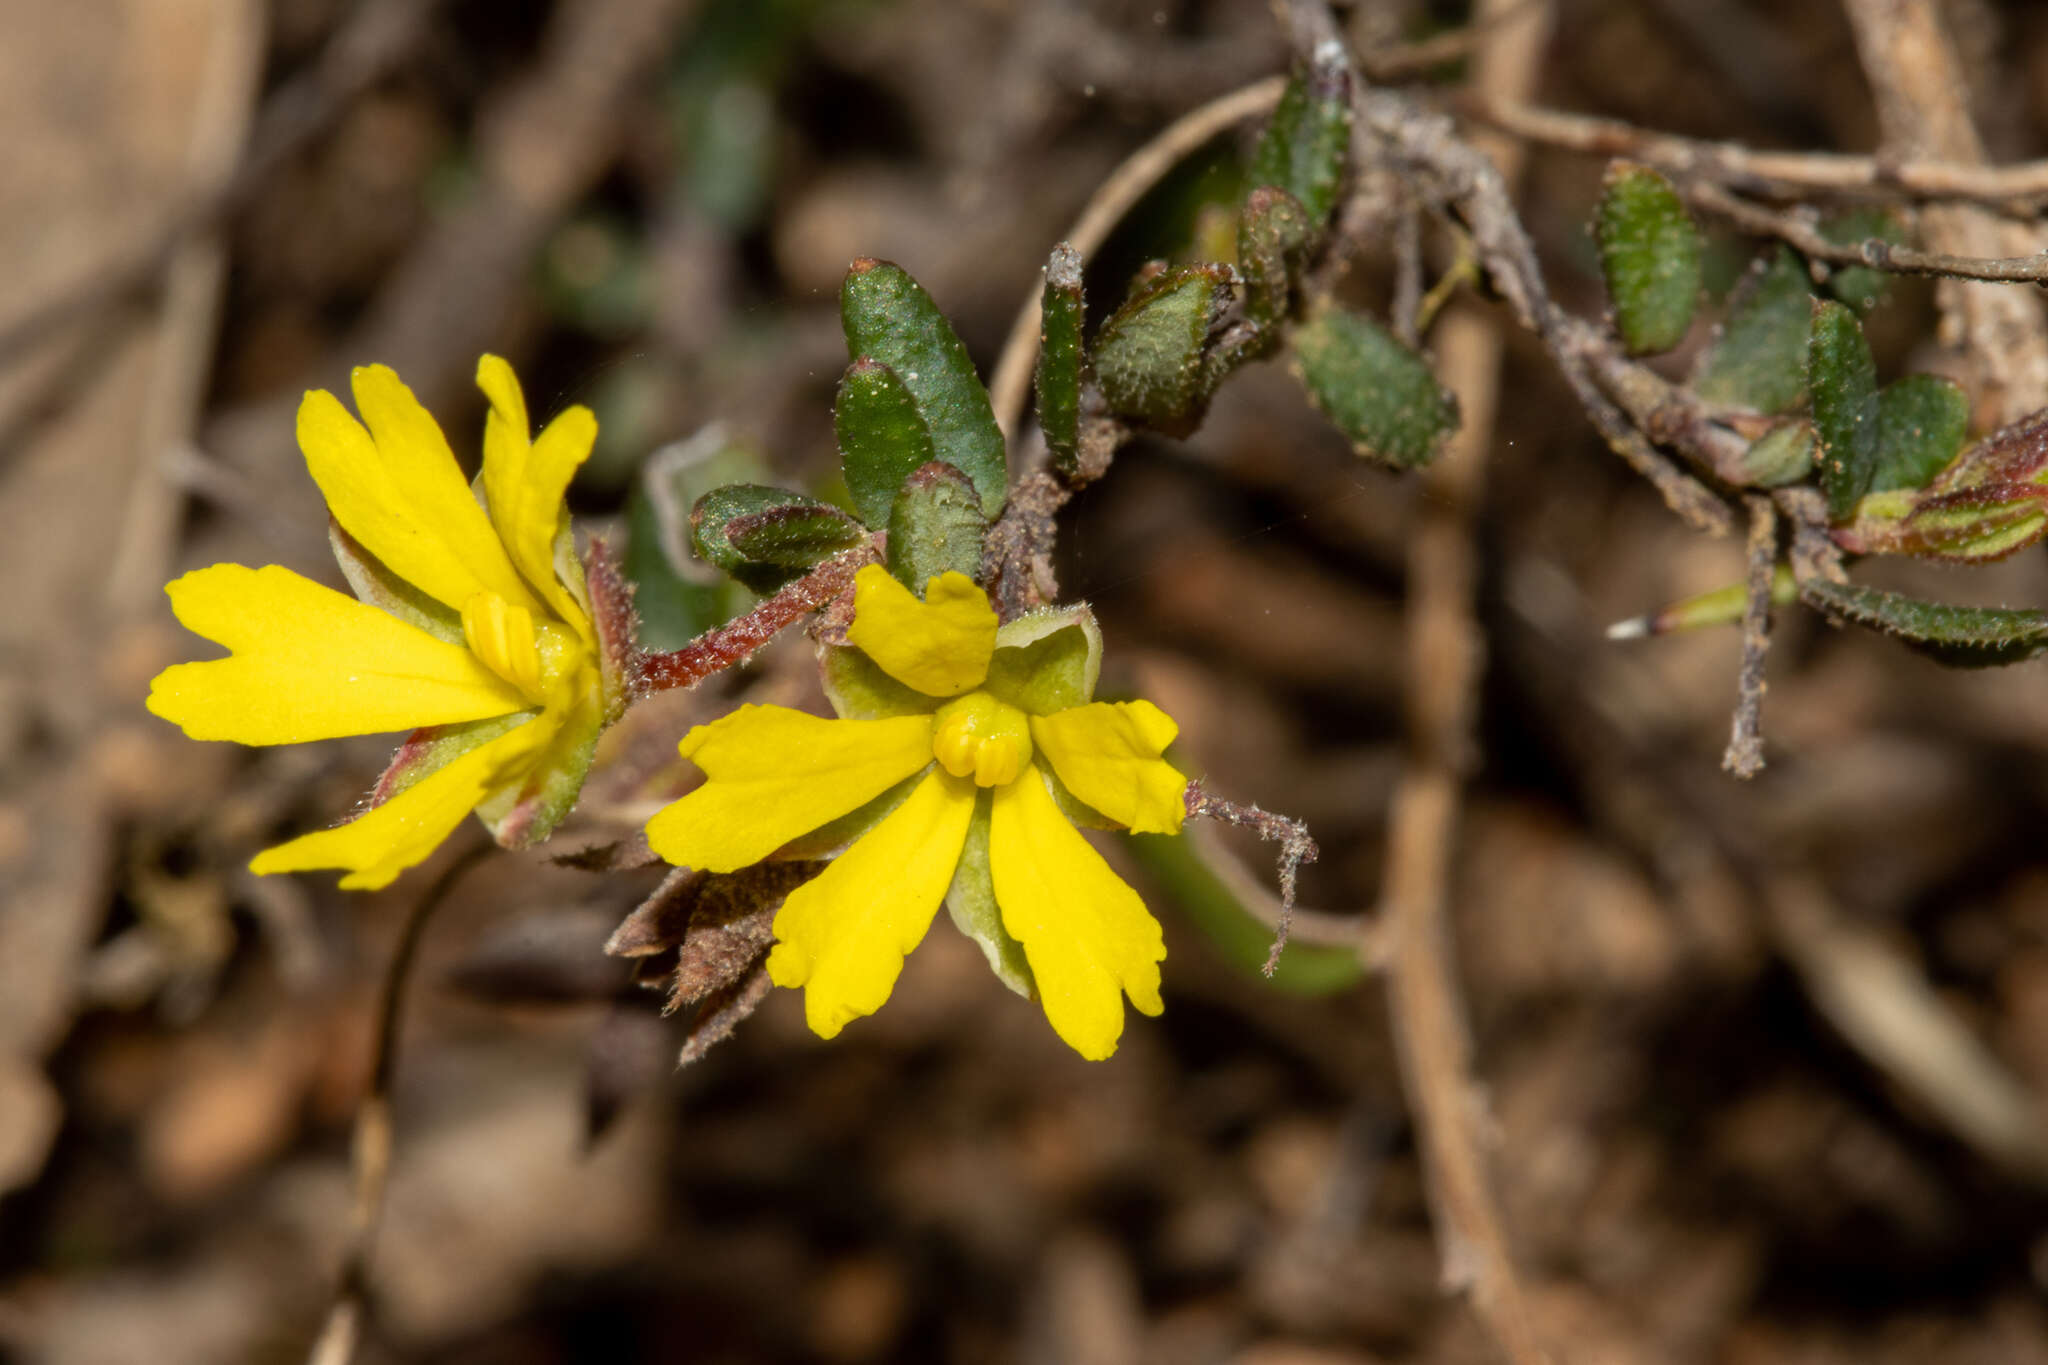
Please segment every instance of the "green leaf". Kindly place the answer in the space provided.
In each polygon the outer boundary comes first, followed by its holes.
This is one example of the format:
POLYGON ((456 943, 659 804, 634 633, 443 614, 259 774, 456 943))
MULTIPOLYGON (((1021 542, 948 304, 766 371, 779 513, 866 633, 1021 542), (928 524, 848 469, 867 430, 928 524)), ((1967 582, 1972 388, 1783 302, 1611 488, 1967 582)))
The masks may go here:
POLYGON ((1646 166, 1617 161, 1608 170, 1594 218, 1594 234, 1614 311, 1616 327, 1632 355, 1668 351, 1685 339, 1701 293, 1703 240, 1680 196, 1660 173, 1646 166))
POLYGON ((1099 674, 1103 640, 1092 613, 1086 606, 1043 609, 1000 626, 985 688, 998 698, 1034 715, 1045 715, 1085 704, 1092 699, 1099 674))
POLYGON ((890 572, 921 598, 931 578, 952 570, 973 578, 979 573, 986 523, 972 484, 962 472, 942 462, 932 461, 913 472, 897 496, 888 523, 887 562, 890 572))
POLYGON ((1430 462, 1460 422, 1455 397, 1441 387, 1428 363, 1370 318, 1334 305, 1324 305, 1293 333, 1294 371, 1315 405, 1351 440, 1359 454, 1397 468, 1417 468, 1430 462))
POLYGON ((854 519, 840 509, 790 490, 758 485, 730 485, 705 494, 691 511, 693 545, 698 554, 756 592, 772 592, 832 554, 859 543, 866 533, 854 519))
POLYGON ((1171 435, 1185 435, 1197 425, 1215 381, 1206 362, 1210 331, 1230 299, 1229 273, 1224 267, 1202 264, 1166 269, 1136 285, 1127 301, 1105 322, 1096 339, 1093 360, 1100 388, 1111 411, 1171 435))
POLYGON ((1054 248, 1047 269, 1041 304, 1041 341, 1035 376, 1038 417, 1054 469, 1071 477, 1078 469, 1080 399, 1086 364, 1082 338, 1085 318, 1081 256, 1064 241, 1054 248))
POLYGON ((886 529, 898 493, 912 472, 935 459, 933 438, 912 394, 894 370, 884 363, 865 356, 855 359, 841 379, 834 411, 835 426, 848 490, 856 512, 872 529, 886 529))
POLYGON ((993 888, 989 862, 990 796, 980 792, 953 880, 945 896, 945 905, 955 926, 981 948, 992 971, 1005 986, 1028 999, 1033 997, 1036 983, 1022 945, 1006 931, 993 888))
POLYGON ((2021 482, 1983 485, 1920 500, 1899 525, 1889 544, 1880 545, 1883 550, 1958 563, 1982 563, 2004 558, 2039 541, 2048 525, 2048 487, 2021 482))
POLYGON ((863 257, 850 265, 841 293, 842 320, 850 357, 867 357, 891 368, 908 390, 930 434, 934 457, 958 467, 972 479, 985 511, 992 518, 1000 513, 1008 490, 1005 448, 984 388, 960 340, 928 294, 899 266, 863 257))
POLYGON ((1743 458, 1743 468, 1749 484, 1758 487, 1775 487, 1797 482, 1812 472, 1815 456, 1815 432, 1812 422, 1801 419, 1775 427, 1750 445, 1743 458))
POLYGON ((1930 649, 1950 662, 1975 665, 2017 662, 2048 650, 2048 613, 2035 610, 1957 606, 1933 603, 1877 588, 1813 579, 1801 584, 1801 596, 1808 604, 1829 614, 1886 632, 1930 649))
POLYGON ((1878 404, 1874 360, 1854 313, 1839 302, 1816 300, 1812 303, 1809 372, 1819 468, 1832 520, 1843 521, 1852 514, 1858 501, 1871 490, 1879 459, 1878 404))
POLYGON ((1351 121, 1350 80, 1341 52, 1319 50, 1310 66, 1295 68, 1256 151, 1246 180, 1254 186, 1272 185, 1291 193, 1307 213, 1310 223, 1318 228, 1327 221, 1336 204, 1347 161, 1351 121))
MULTIPOLYGON (((1836 244, 1857 244, 1873 239, 1892 244, 1900 243, 1905 237, 1904 225, 1894 213, 1880 206, 1865 206, 1827 217, 1818 224, 1819 235, 1836 244)), ((1866 266, 1840 266, 1833 269, 1824 286, 1831 295, 1860 314, 1869 312, 1882 300, 1890 285, 1891 277, 1887 272, 1866 266)))
POLYGON ((1735 292, 1729 312, 1696 372, 1694 386, 1699 396, 1711 402, 1748 407, 1767 413, 1783 412, 1800 404, 1807 392, 1807 360, 1811 323, 1811 288, 1806 268, 1788 248, 1778 246, 1759 256, 1735 292))
POLYGON ((1279 187, 1264 186, 1253 189, 1246 199, 1239 222, 1238 253, 1246 284, 1246 314, 1266 330, 1277 329, 1288 317, 1293 305, 1294 279, 1303 264, 1312 235, 1311 224, 1299 201, 1279 187))
POLYGON ((1307 996, 1330 995, 1355 987, 1366 973, 1356 952, 1293 941, 1284 951, 1272 979, 1260 974, 1273 940, 1273 931, 1245 906, 1252 900, 1266 905, 1270 918, 1278 904, 1207 832, 1190 825, 1181 835, 1131 835, 1126 844, 1154 879, 1159 882, 1224 959, 1248 975, 1286 992, 1307 996))
POLYGON ((1870 491, 1923 488, 1952 463, 1966 438, 1970 406, 1966 393, 1952 380, 1929 374, 1904 375, 1879 392, 1877 413, 1879 458, 1870 491))

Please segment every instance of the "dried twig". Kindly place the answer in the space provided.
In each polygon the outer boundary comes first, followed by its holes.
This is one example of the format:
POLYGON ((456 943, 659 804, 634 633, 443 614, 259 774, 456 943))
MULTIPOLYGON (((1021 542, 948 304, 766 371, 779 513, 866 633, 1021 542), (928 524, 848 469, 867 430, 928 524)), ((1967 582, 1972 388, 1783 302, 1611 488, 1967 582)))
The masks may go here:
POLYGON ((393 1143, 390 1103, 405 991, 426 927, 460 879, 496 847, 490 843, 477 843, 452 862, 429 887, 409 914, 381 983, 369 1089, 357 1111, 352 1147, 352 1193, 347 1238, 335 1295, 322 1329, 309 1354, 309 1365, 346 1365, 354 1356, 368 1310, 368 1267, 389 1176, 393 1143))
MULTIPOLYGON (((1465 422, 1440 459, 1426 470, 1408 555, 1407 693, 1412 759, 1397 786, 1389 815, 1387 865, 1375 954, 1387 973, 1389 1002, 1404 1087, 1423 1153, 1446 1285, 1470 1292, 1479 1319, 1514 1365, 1543 1362, 1487 1173, 1466 1023, 1452 966, 1446 924, 1461 775, 1470 764, 1482 644, 1473 612, 1479 566, 1472 535, 1497 400, 1502 339, 1496 322, 1482 314, 1455 309, 1438 330, 1439 374, 1459 398, 1465 422)), ((1357 88, 1361 124, 1389 158, 1414 170, 1421 194, 1453 209, 1473 233, 1476 251, 1522 320, 1549 341, 1559 336, 1561 314, 1545 295, 1531 246, 1509 204, 1506 177, 1486 156, 1398 97, 1357 88)), ((1481 87, 1518 95, 1529 89, 1551 24, 1547 5, 1497 32, 1475 59, 1481 87)), ((1338 39, 1335 26, 1321 0, 1293 0, 1288 9, 1298 46, 1321 52, 1338 39)), ((1643 443, 1638 452, 1678 507, 1690 496, 1671 491, 1695 484, 1643 443)), ((1576 365, 1552 347, 1590 411, 1622 421, 1576 365)), ((1500 14, 1512 0, 1490 0, 1479 7, 1481 17, 1500 14)), ((1703 488, 1701 502, 1724 511, 1703 488)))
POLYGON ((1651 164, 1679 178, 1710 180, 1747 193, 1789 197, 1819 191, 1852 197, 1965 201, 1997 206, 2024 207, 2024 202, 2048 197, 2048 160, 1997 166, 1961 164, 1949 160, 1752 149, 1732 142, 1705 141, 1642 128, 1619 120, 1546 109, 1491 97, 1476 96, 1459 101, 1458 108, 1467 116, 1525 140, 1592 155, 1627 158, 1651 164))
MULTIPOLYGON (((1982 163, 1985 151, 1971 119, 1965 75, 1933 0, 1846 0, 1845 7, 1864 71, 1875 98, 1886 151, 1902 157, 1937 157, 1960 164, 1982 163)), ((2034 292, 2001 289, 1984 282, 1944 280, 1935 291, 1942 318, 1939 339, 1962 356, 1980 425, 2000 427, 2048 403, 2048 325, 2034 292)), ((1998 258, 2038 249, 2038 226, 2003 222, 1976 205, 1931 205, 1921 214, 1920 235, 1931 252, 1970 258, 1998 258)))
POLYGON ((1684 192, 1695 205, 1725 217, 1745 232, 1780 239, 1807 256, 1833 264, 1866 266, 1893 273, 1972 281, 2027 282, 2048 279, 2048 252, 2016 257, 1974 258, 1918 249, 1874 238, 1855 242, 1832 241, 1819 232, 1810 208, 1774 209, 1745 199, 1711 182, 1697 182, 1685 185, 1684 192))
POLYGON ((1764 670, 1769 641, 1770 608, 1777 559, 1778 527, 1774 506, 1767 495, 1751 495, 1744 499, 1750 518, 1747 552, 1747 598, 1742 624, 1742 656, 1738 679, 1738 702, 1732 719, 1731 737, 1723 758, 1723 768, 1738 778, 1751 779, 1764 768, 1761 729, 1761 707, 1766 686, 1764 670))

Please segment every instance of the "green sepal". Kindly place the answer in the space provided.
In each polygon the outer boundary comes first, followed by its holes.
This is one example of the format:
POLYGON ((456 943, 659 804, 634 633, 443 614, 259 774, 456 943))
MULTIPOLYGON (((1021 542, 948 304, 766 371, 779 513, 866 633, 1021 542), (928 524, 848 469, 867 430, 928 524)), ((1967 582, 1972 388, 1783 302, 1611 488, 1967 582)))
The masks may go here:
POLYGON ((1694 389, 1709 402, 1746 407, 1765 413, 1779 413, 1797 406, 1806 397, 1812 290, 1806 267, 1790 249, 1779 245, 1760 255, 1735 290, 1727 314, 1694 375, 1694 389))
POLYGON ((1985 666, 2019 662, 2048 650, 2048 613, 2036 610, 1957 606, 1928 602, 1884 589, 1812 579, 1801 585, 1801 598, 1820 611, 1900 637, 1948 662, 1966 666, 1985 666))
POLYGON ((1813 424, 1805 419, 1798 419, 1774 427, 1751 444, 1743 458, 1743 469, 1748 486, 1776 487, 1801 481, 1811 473, 1815 462, 1816 439, 1813 424))
POLYGON ((1702 238, 1683 202, 1666 177, 1646 166, 1617 160, 1609 167, 1594 217, 1594 235, 1613 308, 1616 328, 1630 354, 1666 352, 1681 343, 1690 327, 1701 292, 1702 238))
POLYGON ((992 972, 1007 988, 1028 999, 1035 995, 1035 980, 1022 944, 1007 932, 995 897, 990 870, 989 851, 991 796, 986 791, 977 793, 976 806, 953 878, 945 896, 946 909, 957 929, 981 948, 992 972))
POLYGON ((1809 372, 1819 471, 1831 518, 1839 523, 1850 517, 1862 497, 1871 490, 1878 466, 1879 444, 1878 403, 1874 360, 1854 312, 1838 302, 1817 299, 1812 302, 1809 372))
POLYGON ((1084 605, 1044 609, 1021 617, 1000 626, 985 686, 990 693, 1032 715, 1047 715, 1087 703, 1092 698, 1099 675, 1102 646, 1100 630, 1090 609, 1084 605))
POLYGON ((342 573, 357 598, 445 642, 465 646, 465 636, 459 612, 433 598, 394 573, 350 535, 330 516, 329 541, 342 573))
POLYGON ((472 749, 501 736, 541 715, 537 708, 479 720, 419 728, 411 732, 392 757, 368 799, 371 808, 379 807, 472 749))
POLYGON ((931 578, 952 570, 973 578, 978 575, 987 523, 970 479, 952 466, 935 460, 915 470, 903 484, 888 520, 887 566, 892 574, 921 598, 931 578))
MULTIPOLYGON (((984 388, 961 341, 926 291, 895 264, 864 258, 851 264, 841 290, 841 316, 850 358, 867 357, 891 369, 910 394, 931 438, 931 455, 962 470, 972 480, 985 512, 992 518, 1000 513, 1008 491, 1005 446, 984 388)), ((876 516, 885 521, 890 500, 883 500, 876 516)), ((903 468, 904 475, 926 461, 921 459, 903 468)))
POLYGON ((1912 374, 1897 379, 1879 392, 1877 413, 1879 460, 1870 485, 1873 492, 1924 488, 1954 461, 1966 438, 1970 411, 1969 398, 1955 381, 1929 374, 1912 374))
POLYGON ((887 529, 897 494, 911 473, 935 459, 933 437, 911 393, 893 369, 865 355, 854 360, 841 380, 834 409, 835 428, 843 463, 844 476, 855 511, 866 524, 877 531, 887 529))
POLYGON ((1248 194, 1239 220, 1238 255, 1246 287, 1246 315, 1268 331, 1278 328, 1289 316, 1293 306, 1294 280, 1302 265, 1313 236, 1312 225, 1301 203, 1285 190, 1275 186, 1259 186, 1248 194))
POLYGON ((1093 361, 1099 387, 1110 410, 1169 435, 1186 435, 1197 426, 1219 376, 1207 362, 1211 335, 1231 297, 1231 273, 1225 266, 1198 264, 1170 268, 1141 279, 1124 302, 1103 325, 1093 347, 1093 361))
POLYGON ((1331 303, 1318 308, 1291 336, 1292 369, 1316 407, 1351 440, 1358 454, 1395 468, 1412 469, 1430 463, 1460 423, 1456 398, 1440 385, 1428 362, 1371 319, 1331 303))
MULTIPOLYGON (((1881 206, 1863 206, 1823 218, 1817 228, 1820 235, 1832 243, 1853 245, 1874 239, 1895 245, 1905 239, 1905 225, 1895 214, 1881 206)), ((1861 314, 1867 314, 1881 301, 1889 289, 1892 276, 1871 266, 1835 266, 1826 281, 1825 287, 1832 296, 1861 314)))
POLYGON ((817 648, 823 690, 836 715, 843 719, 878 719, 901 715, 932 713, 941 703, 940 699, 923 694, 890 676, 855 646, 820 643, 817 648))
POLYGON ((1229 856, 1208 835, 1191 827, 1180 835, 1130 835, 1126 843, 1149 874, 1162 886, 1224 959, 1240 970, 1282 991, 1305 996, 1331 995, 1355 987, 1366 974, 1357 952, 1293 941, 1282 954, 1271 979, 1260 973, 1273 941, 1273 930, 1246 909, 1246 901, 1254 898, 1271 904, 1273 897, 1239 869, 1231 866, 1229 856))
POLYGON ((590 698, 592 704, 575 706, 547 747, 534 761, 523 780, 492 792, 477 806, 477 813, 501 847, 527 848, 544 840, 573 809, 595 756, 596 746, 606 725, 605 708, 600 698, 590 698))
POLYGON ((1041 300, 1041 339, 1035 374, 1038 419, 1054 469, 1070 477, 1078 471, 1080 402, 1088 362, 1083 348, 1084 310, 1082 259, 1069 244, 1062 242, 1051 253, 1041 300))
POLYGON ((1319 50, 1310 64, 1295 68, 1254 154, 1246 181, 1255 186, 1273 185, 1290 193, 1307 213, 1310 222, 1319 232, 1335 208, 1347 164, 1352 114, 1349 74, 1340 51, 1319 50))
POLYGON ((692 544, 699 555, 756 592, 772 592, 831 555, 859 543, 867 532, 840 508, 792 491, 760 485, 730 485, 705 494, 691 510, 692 544))

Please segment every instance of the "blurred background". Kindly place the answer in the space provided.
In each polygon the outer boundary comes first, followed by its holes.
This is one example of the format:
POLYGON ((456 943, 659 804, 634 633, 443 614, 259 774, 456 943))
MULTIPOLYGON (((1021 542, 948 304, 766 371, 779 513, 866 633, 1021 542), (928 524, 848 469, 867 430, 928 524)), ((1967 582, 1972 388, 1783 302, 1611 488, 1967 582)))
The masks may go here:
MULTIPOLYGON (((835 291, 850 258, 893 258, 929 288, 986 371, 1053 245, 1107 172, 1178 114, 1287 66, 1283 28, 1251 0, 0 0, 0 879, 0 1359, 161 1365, 302 1360, 327 1310, 348 1225, 348 1125, 369 1080, 377 983, 431 867, 372 897, 242 870, 255 850, 349 810, 390 752, 377 738, 263 752, 190 742, 140 708, 155 671, 208 650, 169 620, 161 584, 189 566, 274 562, 339 583, 291 428, 299 396, 373 360, 396 366, 472 460, 483 406, 469 379, 484 349, 514 361, 537 416, 587 402, 603 433, 572 498, 588 529, 627 547, 654 644, 672 644, 739 604, 668 558, 646 462, 683 441, 733 475, 818 488, 834 464, 829 404, 844 358, 835 291)), ((1478 765, 1458 838, 1452 919, 1505 1221, 1538 1332, 1562 1362, 2048 1361, 2048 707, 2038 666, 1963 674, 1788 610, 1770 659, 1769 772, 1746 788, 1719 773, 1739 646, 1732 631, 1610 645, 1605 625, 1741 577, 1741 545, 1692 535, 1604 450, 1539 351, 1500 313, 1507 348, 1478 539, 1487 658, 1478 765)), ((781 992, 729 1041, 676 1072, 681 1034, 599 949, 655 875, 584 873, 501 853, 462 880, 424 943, 394 1089, 397 1146, 362 1361, 1477 1363, 1497 1357, 1465 1306, 1447 1296, 1378 979, 1340 956, 1261 982, 1263 853, 1225 839, 1209 857, 1118 853, 1167 926, 1166 1015, 1133 1019, 1112 1062, 1081 1062, 940 923, 880 1014, 821 1044, 781 992)), ((1403 563, 1417 485, 1361 463, 1271 364, 1234 377, 1190 441, 1140 441, 1064 515, 1061 580, 1105 622, 1109 690, 1152 696, 1182 724, 1181 759, 1220 793, 1305 818, 1322 847, 1303 904, 1366 924, 1379 897, 1387 800, 1402 765, 1403 563)), ((1834 5, 1559 0, 1537 100, 1752 145, 1868 150, 1878 133, 1848 27, 1834 5)), ((739 674, 636 710, 557 850, 614 836, 677 734, 742 697, 821 707, 800 638, 739 674)), ((1994 159, 2048 149, 2048 14, 2026 3, 1946 5, 1994 159)), ((1147 258, 1204 255, 1232 213, 1251 127, 1203 148, 1133 212, 1090 269, 1099 302, 1147 258)), ((1519 199, 1558 297, 1584 315, 1602 308, 1585 230, 1602 163, 1537 150, 1519 199)), ((1386 51, 1460 26, 1461 4, 1384 0, 1343 13, 1359 51, 1386 51)), ((1910 366, 1932 327, 1931 290, 1906 281, 1867 322, 1885 376, 1910 366)), ((2048 602, 2038 550, 1986 573, 1877 579, 1977 601, 2048 602)), ((1383 301, 1388 261, 1368 256, 1345 288, 1383 301)), ((1751 250, 1731 239, 1713 254, 1724 291, 1751 250)))

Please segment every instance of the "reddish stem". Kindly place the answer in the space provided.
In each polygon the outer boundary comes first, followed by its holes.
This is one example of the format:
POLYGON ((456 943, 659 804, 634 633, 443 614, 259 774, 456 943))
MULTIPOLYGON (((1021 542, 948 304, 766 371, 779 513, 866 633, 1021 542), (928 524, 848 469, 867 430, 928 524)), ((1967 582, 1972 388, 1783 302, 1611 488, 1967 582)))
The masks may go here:
POLYGON ((635 670, 635 692, 642 694, 692 686, 715 673, 746 660, 785 628, 848 590, 858 569, 875 560, 874 548, 865 544, 832 557, 724 626, 711 629, 678 651, 639 654, 635 670))

